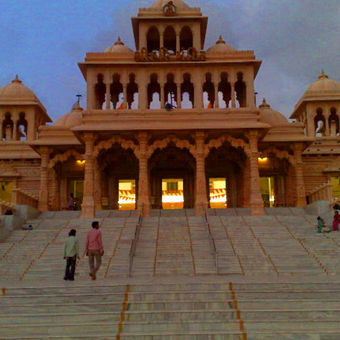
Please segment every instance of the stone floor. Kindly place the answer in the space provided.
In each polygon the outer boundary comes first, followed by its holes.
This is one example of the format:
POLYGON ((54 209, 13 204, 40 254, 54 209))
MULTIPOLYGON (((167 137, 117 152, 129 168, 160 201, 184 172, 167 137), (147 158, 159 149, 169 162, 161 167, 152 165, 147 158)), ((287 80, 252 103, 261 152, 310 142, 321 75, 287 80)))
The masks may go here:
POLYGON ((86 257, 82 256, 78 264, 75 283, 62 281, 64 266, 62 250, 64 241, 70 228, 75 228, 83 248, 91 220, 79 219, 79 212, 50 212, 41 214, 38 219, 28 222, 34 226, 34 231, 15 231, 4 243, 0 243, 0 308, 0 339, 160 339, 255 339, 279 339, 340 340, 340 233, 317 234, 315 228, 315 216, 307 216, 302 209, 285 209, 267 210, 267 216, 249 216, 246 209, 210 210, 208 220, 217 249, 217 259, 212 251, 206 221, 194 215, 192 210, 172 211, 152 211, 152 217, 144 218, 130 277, 129 272, 129 253, 138 219, 133 212, 99 211, 97 219, 101 222, 105 252, 97 281, 90 281, 86 257))

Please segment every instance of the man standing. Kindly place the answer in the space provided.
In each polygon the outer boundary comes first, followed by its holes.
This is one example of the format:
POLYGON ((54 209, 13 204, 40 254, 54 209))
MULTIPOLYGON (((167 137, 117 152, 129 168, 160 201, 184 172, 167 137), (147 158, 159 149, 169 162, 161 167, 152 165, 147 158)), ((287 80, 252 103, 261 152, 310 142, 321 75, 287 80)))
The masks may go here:
POLYGON ((101 257, 103 256, 104 252, 102 241, 102 237, 101 233, 99 229, 99 223, 95 220, 92 224, 92 230, 88 232, 87 236, 85 253, 89 258, 89 263, 90 271, 89 275, 91 276, 92 280, 96 280, 96 274, 101 264, 101 257))
POLYGON ((64 259, 66 259, 66 266, 64 280, 68 280, 73 281, 75 272, 76 263, 77 257, 79 260, 79 242, 76 236, 76 231, 77 230, 73 229, 69 231, 69 236, 66 241, 64 247, 64 259))

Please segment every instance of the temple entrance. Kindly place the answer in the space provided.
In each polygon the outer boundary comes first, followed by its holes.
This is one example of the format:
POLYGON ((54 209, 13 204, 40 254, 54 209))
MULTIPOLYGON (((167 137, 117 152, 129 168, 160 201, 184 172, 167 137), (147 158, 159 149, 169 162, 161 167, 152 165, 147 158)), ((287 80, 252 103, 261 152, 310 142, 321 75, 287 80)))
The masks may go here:
POLYGON ((6 202, 11 202, 12 196, 13 182, 7 181, 0 181, 0 199, 6 202))
POLYGON ((247 184, 245 180, 247 176, 246 169, 246 162, 247 158, 242 148, 234 148, 226 141, 221 147, 212 149, 206 159, 205 165, 207 180, 207 189, 209 204, 210 208, 232 208, 245 206, 247 205, 245 192, 247 184))
POLYGON ((273 207, 276 205, 275 190, 275 184, 274 177, 273 176, 269 177, 260 177, 261 195, 264 203, 264 207, 273 207))
POLYGON ((162 208, 165 209, 183 209, 184 207, 183 181, 183 179, 162 179, 162 208))
POLYGON ((72 192, 75 201, 77 210, 80 210, 81 208, 82 201, 83 197, 83 187, 84 181, 83 179, 75 178, 68 178, 67 184, 68 182, 67 189, 67 198, 72 192))
POLYGON ((118 184, 119 196, 118 198, 119 210, 134 210, 136 206, 136 182, 133 178, 129 180, 119 180, 118 184))
POLYGON ((228 202, 227 195, 227 185, 226 178, 209 178, 209 194, 210 208, 217 209, 222 209, 227 208, 227 200, 228 202))
POLYGON ((193 208, 194 204, 194 184, 195 162, 194 158, 187 149, 180 149, 173 145, 161 150, 157 149, 149 160, 150 178, 150 189, 151 207, 154 209, 170 209, 193 208))
POLYGON ((138 161, 131 149, 125 150, 116 142, 110 149, 104 150, 101 151, 98 156, 98 164, 99 168, 98 175, 98 186, 95 190, 95 200, 98 201, 103 209, 131 210, 135 210, 136 208, 138 180, 138 161))

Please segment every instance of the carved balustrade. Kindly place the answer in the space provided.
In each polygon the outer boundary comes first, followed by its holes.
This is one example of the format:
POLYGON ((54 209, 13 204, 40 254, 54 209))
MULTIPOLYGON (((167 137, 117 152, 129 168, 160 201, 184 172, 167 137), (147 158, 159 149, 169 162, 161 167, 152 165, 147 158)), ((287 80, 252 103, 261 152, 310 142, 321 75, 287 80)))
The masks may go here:
POLYGON ((14 205, 8 202, 4 201, 0 199, 0 215, 4 215, 7 210, 11 210, 14 214, 16 210, 14 205))
POLYGON ((330 181, 327 182, 315 188, 316 189, 312 191, 307 194, 308 199, 309 203, 312 203, 319 200, 327 200, 331 202, 332 202, 333 198, 332 191, 332 186, 330 181))
POLYGON ((17 205, 27 205, 37 209, 38 208, 38 204, 39 198, 34 195, 28 192, 18 188, 14 188, 12 191, 12 204, 17 205))

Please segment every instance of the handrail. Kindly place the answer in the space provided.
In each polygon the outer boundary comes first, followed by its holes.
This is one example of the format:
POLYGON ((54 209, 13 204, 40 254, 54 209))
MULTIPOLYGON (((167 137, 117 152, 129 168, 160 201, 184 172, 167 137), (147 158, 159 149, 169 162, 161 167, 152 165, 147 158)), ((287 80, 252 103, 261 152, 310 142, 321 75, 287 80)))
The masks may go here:
POLYGON ((12 191, 12 204, 17 205, 27 205, 37 209, 38 207, 38 197, 37 197, 31 193, 19 188, 14 188, 12 191))
POLYGON ((319 200, 325 200, 332 201, 333 197, 332 196, 332 185, 330 181, 327 182, 322 184, 316 187, 314 190, 307 193, 307 196, 309 200, 309 203, 312 203, 319 200))
POLYGON ((204 215, 205 221, 207 227, 209 239, 210 248, 212 249, 212 255, 214 256, 215 260, 215 264, 217 275, 218 273, 218 254, 216 246, 215 240, 211 231, 211 227, 209 222, 208 219, 207 209, 203 206, 204 215))
POLYGON ((140 231, 142 226, 143 218, 143 206, 142 208, 138 219, 138 223, 136 224, 134 238, 132 241, 129 253, 129 278, 131 275, 132 267, 133 263, 133 259, 135 255, 137 245, 138 239, 139 241, 140 231))

